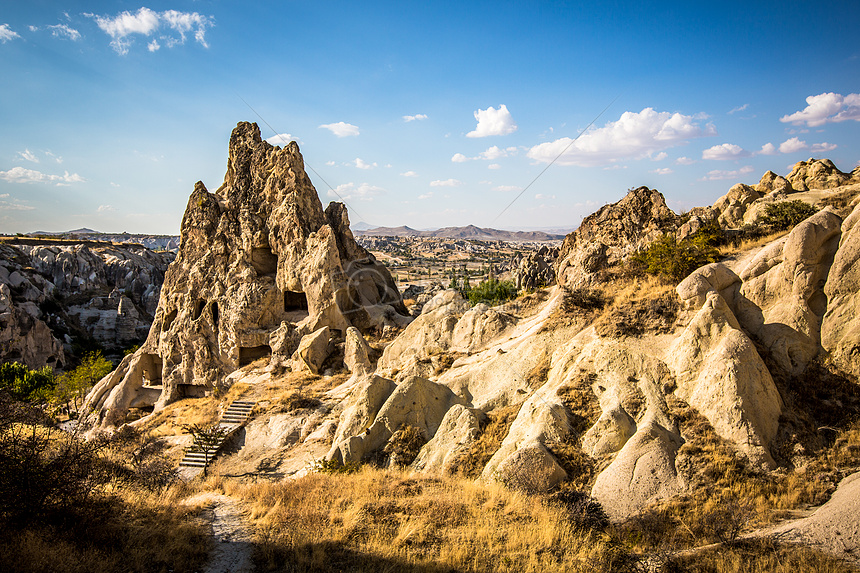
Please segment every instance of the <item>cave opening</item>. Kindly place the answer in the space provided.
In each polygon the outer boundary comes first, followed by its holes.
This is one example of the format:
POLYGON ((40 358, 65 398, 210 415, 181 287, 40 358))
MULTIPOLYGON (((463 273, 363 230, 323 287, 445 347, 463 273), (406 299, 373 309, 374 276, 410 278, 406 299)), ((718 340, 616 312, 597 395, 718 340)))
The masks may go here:
POLYGON ((275 276, 277 272, 278 257, 272 251, 270 247, 256 247, 252 249, 251 258, 251 263, 259 276, 275 276))
POLYGON ((249 347, 239 347, 239 367, 247 365, 261 358, 272 355, 271 347, 267 345, 259 345, 261 346, 249 347))

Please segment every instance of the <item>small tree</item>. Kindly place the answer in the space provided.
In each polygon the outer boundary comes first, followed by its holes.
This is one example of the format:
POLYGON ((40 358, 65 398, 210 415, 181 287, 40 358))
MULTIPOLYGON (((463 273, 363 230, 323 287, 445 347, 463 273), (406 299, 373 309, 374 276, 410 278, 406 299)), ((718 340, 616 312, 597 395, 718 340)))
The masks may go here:
POLYGON ((194 446, 198 448, 204 455, 204 476, 207 476, 208 465, 223 442, 228 430, 217 424, 209 425, 194 424, 183 426, 184 429, 191 434, 194 446))
POLYGON ((96 383, 113 370, 113 365, 99 352, 94 352, 86 355, 80 365, 73 370, 64 374, 57 379, 57 383, 53 393, 54 402, 63 406, 66 411, 70 411, 70 403, 74 404, 72 410, 77 411, 81 401, 96 383))
POLYGON ((756 219, 756 224, 768 226, 775 231, 782 231, 792 228, 818 211, 814 206, 803 201, 799 200, 794 200, 769 204, 765 208, 765 212, 756 219))
POLYGON ((15 362, 0 364, 0 390, 5 390, 16 400, 36 404, 42 404, 47 402, 56 384, 56 380, 52 370, 48 365, 39 370, 31 370, 25 365, 15 362))

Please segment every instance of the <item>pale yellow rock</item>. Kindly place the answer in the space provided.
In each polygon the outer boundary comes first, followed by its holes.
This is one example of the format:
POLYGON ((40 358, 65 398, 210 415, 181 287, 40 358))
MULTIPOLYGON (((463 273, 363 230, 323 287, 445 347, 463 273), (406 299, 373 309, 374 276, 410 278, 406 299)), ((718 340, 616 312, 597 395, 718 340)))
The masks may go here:
POLYGON ((321 366, 328 357, 330 353, 330 349, 331 331, 327 326, 301 338, 298 348, 293 355, 292 360, 295 371, 308 370, 314 374, 319 374, 321 366))
POLYGON ((371 350, 369 346, 357 328, 353 327, 349 327, 346 332, 344 352, 344 364, 347 368, 354 376, 361 377, 369 374, 372 370, 372 365, 369 357, 371 350))
POLYGON ((358 381, 353 387, 346 399, 342 401, 339 407, 341 411, 333 441, 333 448, 327 457, 332 458, 340 443, 352 437, 364 433, 375 420, 379 410, 397 386, 393 381, 378 376, 372 375, 358 381))
POLYGON ((440 424, 436 433, 422 448, 411 467, 423 471, 448 473, 455 462, 469 451, 469 447, 480 435, 481 421, 487 418, 480 410, 469 408, 460 404, 454 404, 446 413, 440 424))
POLYGON ((668 363, 674 372, 677 387, 675 393, 706 417, 719 435, 737 445, 754 464, 773 468, 775 464, 769 450, 770 443, 776 433, 782 408, 782 400, 764 363, 756 351, 752 342, 743 332, 725 300, 716 292, 711 292, 703 306, 666 353, 668 363))

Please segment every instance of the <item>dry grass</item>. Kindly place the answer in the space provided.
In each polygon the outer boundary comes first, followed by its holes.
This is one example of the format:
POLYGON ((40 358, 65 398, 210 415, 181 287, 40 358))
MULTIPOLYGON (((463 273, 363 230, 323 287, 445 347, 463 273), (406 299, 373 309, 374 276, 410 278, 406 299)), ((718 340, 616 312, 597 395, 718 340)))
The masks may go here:
POLYGON ((603 287, 605 299, 614 301, 606 306, 594 322, 596 332, 602 336, 616 338, 627 336, 639 337, 646 333, 666 333, 673 329, 680 305, 673 285, 653 276, 622 279, 606 283, 603 287))
POLYGON ((452 472, 467 478, 475 478, 479 477, 487 463, 500 447, 517 415, 522 405, 518 404, 497 409, 489 413, 487 422, 479 438, 471 444, 467 453, 456 460, 451 467, 452 472))
POLYGON ((289 566, 291 571, 415 571, 428 572, 623 571, 632 568, 632 558, 606 534, 574 528, 561 509, 544 503, 541 498, 518 495, 497 485, 484 485, 451 477, 439 478, 366 468, 357 474, 333 476, 314 474, 282 484, 227 485, 230 493, 244 499, 251 506, 251 517, 260 532, 257 570, 274 571, 289 566))
POLYGON ((199 519, 195 510, 175 507, 174 503, 182 489, 181 485, 160 496, 149 495, 138 492, 123 491, 110 498, 95 500, 85 508, 80 508, 72 521, 73 527, 58 526, 44 523, 30 526, 22 530, 5 528, 0 534, 0 570, 11 573, 62 572, 159 572, 200 570, 207 559, 211 543, 207 526, 199 519))
POLYGON ((805 572, 828 573, 855 573, 857 569, 835 558, 800 545, 780 544, 768 539, 755 539, 741 542, 728 547, 724 546, 699 552, 693 555, 671 559, 664 568, 664 573, 757 573, 761 572, 786 573, 805 572))

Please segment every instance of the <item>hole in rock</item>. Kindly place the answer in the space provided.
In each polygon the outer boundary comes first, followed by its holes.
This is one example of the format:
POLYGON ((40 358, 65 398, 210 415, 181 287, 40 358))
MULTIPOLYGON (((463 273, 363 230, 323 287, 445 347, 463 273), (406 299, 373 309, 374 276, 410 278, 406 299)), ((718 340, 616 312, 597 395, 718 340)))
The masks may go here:
POLYGON ((259 276, 274 276, 277 271, 278 258, 269 247, 257 247, 252 249, 251 262, 256 271, 259 276))
POLYGON ((284 311, 287 312, 303 311, 308 312, 308 302, 307 297, 304 292, 298 291, 284 291, 284 311))
POLYGON ((272 353, 270 346, 266 345, 260 345, 262 346, 250 347, 239 347, 239 366, 241 367, 249 364, 262 357, 270 356, 272 353))
POLYGON ((205 306, 206 302, 204 299, 198 299, 193 302, 192 316, 192 320, 197 320, 201 315, 205 306))
POLYGON ((165 331, 169 330, 169 329, 176 318, 178 313, 177 308, 168 313, 163 322, 162 326, 162 330, 165 331))
POLYGON ((217 327, 219 320, 219 311, 217 302, 213 301, 210 306, 211 313, 214 326, 217 327))
POLYGON ((142 369, 144 380, 143 384, 146 385, 156 386, 161 384, 162 380, 163 361, 159 355, 155 354, 143 354, 141 361, 142 369))

